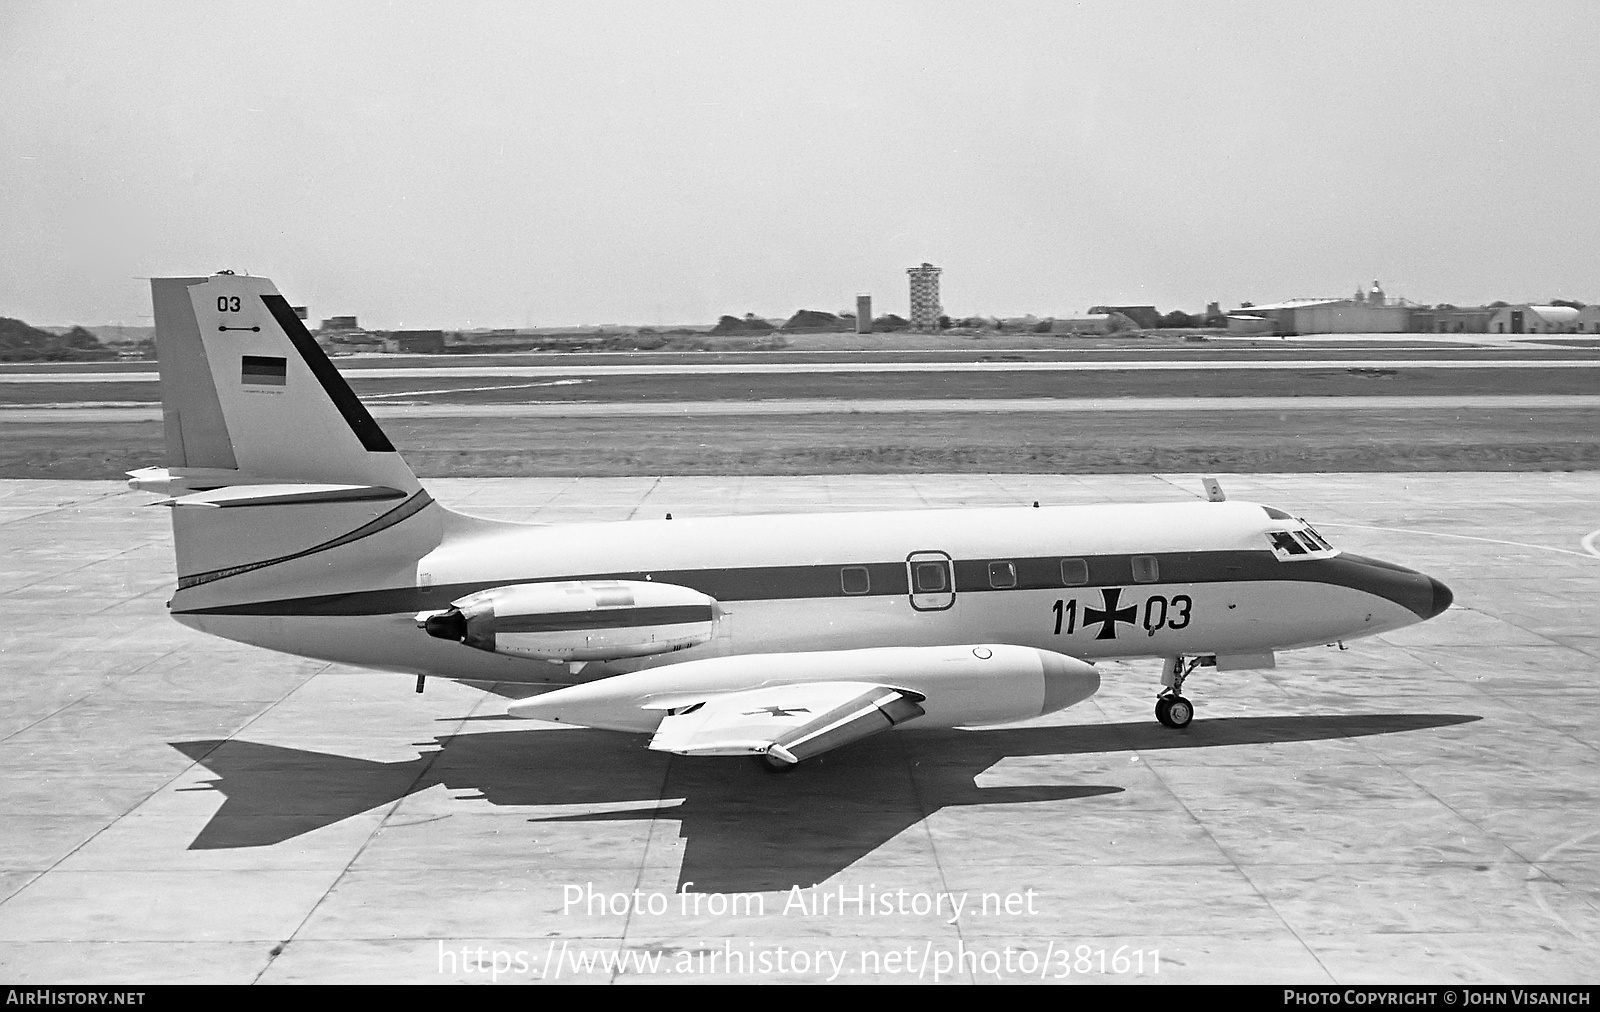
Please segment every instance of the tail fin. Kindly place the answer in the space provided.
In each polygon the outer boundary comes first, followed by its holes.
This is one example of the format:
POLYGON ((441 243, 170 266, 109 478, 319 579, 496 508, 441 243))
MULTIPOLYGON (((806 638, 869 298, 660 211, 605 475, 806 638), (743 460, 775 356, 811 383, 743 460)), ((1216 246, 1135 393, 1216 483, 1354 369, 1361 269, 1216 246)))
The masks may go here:
MULTIPOLYGON (((165 426, 169 490, 235 484, 331 482, 390 487, 410 494, 420 489, 417 479, 269 279, 222 274, 206 278, 151 279, 165 426)), ((155 476, 140 477, 144 487, 156 487, 155 476)))
POLYGON ((170 493, 179 584, 173 612, 211 608, 286 594, 335 593, 372 585, 409 585, 414 578, 415 560, 439 544, 443 515, 270 280, 221 273, 209 278, 152 279, 168 467, 131 472, 133 487, 170 493))

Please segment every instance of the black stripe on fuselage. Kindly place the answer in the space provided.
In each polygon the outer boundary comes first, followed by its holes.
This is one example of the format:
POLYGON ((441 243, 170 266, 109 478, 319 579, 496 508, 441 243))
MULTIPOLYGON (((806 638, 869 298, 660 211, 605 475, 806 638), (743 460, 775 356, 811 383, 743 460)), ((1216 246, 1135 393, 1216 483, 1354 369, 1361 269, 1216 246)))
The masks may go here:
POLYGON ((710 605, 683 605, 632 608, 600 609, 591 611, 495 616, 492 627, 495 634, 540 633, 700 623, 710 623, 714 617, 710 605))
MULTIPOLYGON (((1053 590, 1068 594, 1097 588, 1259 582, 1302 582, 1343 586, 1380 596, 1422 614, 1431 606, 1432 590, 1427 577, 1393 565, 1346 554, 1329 558, 1282 562, 1270 551, 1233 550, 1177 553, 1147 553, 1158 561, 1159 581, 1140 584, 1132 579, 1133 554, 1065 557, 1088 559, 1089 582, 1065 587, 1060 578, 1062 556, 956 561, 955 594, 1053 590), (989 562, 1016 562, 1018 581, 1014 587, 990 588, 988 581, 989 562)), ((611 580, 645 581, 687 587, 723 602, 900 596, 910 593, 905 562, 869 563, 870 589, 865 595, 843 593, 840 570, 861 567, 862 563, 572 574, 419 587, 407 587, 256 602, 179 611, 173 614, 261 616, 373 616, 444 609, 453 601, 472 593, 517 584, 611 580)))
POLYGON ((366 450, 370 452, 395 452, 392 444, 306 329, 303 323, 281 295, 262 295, 263 301, 366 450))

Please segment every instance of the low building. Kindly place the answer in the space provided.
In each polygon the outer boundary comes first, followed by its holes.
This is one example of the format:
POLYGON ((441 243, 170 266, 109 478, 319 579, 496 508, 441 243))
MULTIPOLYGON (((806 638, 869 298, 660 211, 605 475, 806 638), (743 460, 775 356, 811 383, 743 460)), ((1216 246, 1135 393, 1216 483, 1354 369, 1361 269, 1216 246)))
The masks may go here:
POLYGON ((1276 322, 1274 318, 1261 315, 1254 315, 1246 309, 1226 315, 1228 333, 1238 335, 1271 335, 1275 332, 1276 322))
POLYGON ((1415 307, 1411 310, 1411 331, 1421 333, 1488 333, 1489 322, 1497 310, 1491 307, 1462 307, 1442 306, 1430 309, 1415 307))
POLYGON ((1157 329, 1160 325, 1161 315, 1154 306, 1094 306, 1089 309, 1089 315, 1109 315, 1119 313, 1129 318, 1141 329, 1157 329))
POLYGON ((368 352, 381 352, 386 350, 384 336, 362 330, 334 331, 327 345, 331 350, 345 353, 368 352))
POLYGON ((1591 305, 1579 310, 1577 318, 1574 322, 1577 333, 1600 334, 1600 305, 1591 305))
POLYGON ((393 332, 384 343, 385 351, 392 353, 413 354, 438 354, 444 352, 445 339, 443 330, 405 330, 393 332))
POLYGON ((1301 298, 1281 302, 1258 305, 1245 304, 1227 315, 1229 332, 1239 334, 1271 334, 1282 335, 1299 332, 1293 330, 1294 322, 1292 314, 1295 310, 1316 306, 1337 304, 1344 300, 1328 298, 1316 299, 1301 298))
POLYGON ((1499 307, 1488 322, 1488 334, 1543 334, 1576 332, 1580 311, 1572 307, 1520 304, 1499 307))
POLYGON ((1092 312, 1083 316, 1071 318, 1056 318, 1051 321, 1051 334, 1105 334, 1111 331, 1112 314, 1092 312))
POLYGON ((1410 330, 1410 307, 1375 303, 1369 299, 1366 303, 1347 301, 1295 308, 1280 318, 1280 326, 1287 320, 1286 334, 1389 333, 1401 333, 1410 330))
POLYGON ((1277 303, 1243 307, 1229 314, 1229 332, 1257 333, 1266 332, 1281 336, 1321 334, 1403 333, 1411 328, 1411 307, 1401 305, 1385 304, 1380 293, 1377 299, 1298 299, 1277 303), (1270 321, 1270 330, 1258 330, 1260 320, 1270 321), (1233 319, 1237 316, 1245 317, 1236 324, 1233 319))

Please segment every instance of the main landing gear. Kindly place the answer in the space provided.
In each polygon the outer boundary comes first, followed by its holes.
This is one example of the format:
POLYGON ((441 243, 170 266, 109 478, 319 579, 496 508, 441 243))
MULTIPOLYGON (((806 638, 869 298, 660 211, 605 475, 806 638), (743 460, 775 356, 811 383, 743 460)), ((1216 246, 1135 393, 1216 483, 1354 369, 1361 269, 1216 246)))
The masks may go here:
POLYGON ((1181 694, 1184 681, 1198 667, 1211 658, 1194 657, 1186 659, 1180 656, 1165 659, 1163 663, 1162 689, 1155 702, 1155 713, 1159 722, 1166 727, 1180 729, 1187 727, 1193 719, 1194 709, 1192 702, 1181 694))

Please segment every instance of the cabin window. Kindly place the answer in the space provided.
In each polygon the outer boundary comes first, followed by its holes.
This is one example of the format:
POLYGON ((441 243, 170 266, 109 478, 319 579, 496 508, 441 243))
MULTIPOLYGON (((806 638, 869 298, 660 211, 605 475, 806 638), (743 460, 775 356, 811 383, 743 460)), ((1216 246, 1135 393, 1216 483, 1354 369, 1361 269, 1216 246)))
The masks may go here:
POLYGON ((870 576, 867 567, 846 567, 841 570, 841 582, 843 593, 847 595, 863 595, 870 592, 870 576))
POLYGON ((1067 558, 1061 560, 1061 578, 1064 586, 1080 586, 1088 583, 1089 576, 1087 560, 1080 558, 1067 558))
POLYGON ((1153 556, 1133 556, 1132 561, 1133 578, 1136 582, 1147 583, 1156 582, 1159 578, 1158 560, 1153 556))
POLYGON ((916 593, 941 593, 948 590, 947 569, 945 562, 930 562, 915 563, 913 569, 916 593))
POLYGON ((989 563, 988 570, 990 587, 994 589, 1005 589, 1014 588, 1017 583, 1016 564, 1011 561, 995 561, 989 563))

